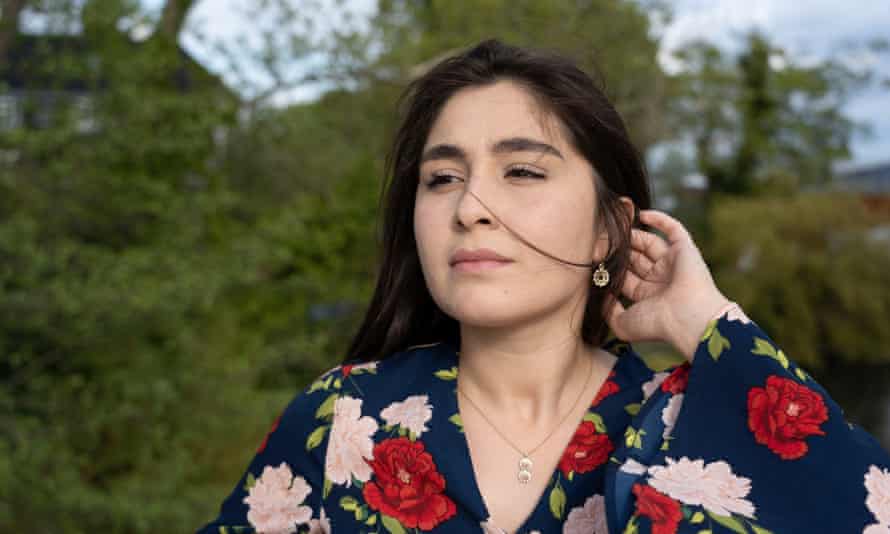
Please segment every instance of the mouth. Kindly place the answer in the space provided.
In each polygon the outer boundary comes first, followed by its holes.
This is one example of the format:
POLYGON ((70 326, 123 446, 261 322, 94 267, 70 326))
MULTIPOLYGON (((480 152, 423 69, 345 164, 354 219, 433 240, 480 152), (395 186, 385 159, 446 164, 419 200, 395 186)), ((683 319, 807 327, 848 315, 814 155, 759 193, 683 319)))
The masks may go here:
POLYGON ((513 262, 509 260, 505 261, 497 260, 487 260, 469 260, 459 261, 452 264, 452 268, 456 271, 461 272, 480 272, 494 270, 505 266, 513 262))

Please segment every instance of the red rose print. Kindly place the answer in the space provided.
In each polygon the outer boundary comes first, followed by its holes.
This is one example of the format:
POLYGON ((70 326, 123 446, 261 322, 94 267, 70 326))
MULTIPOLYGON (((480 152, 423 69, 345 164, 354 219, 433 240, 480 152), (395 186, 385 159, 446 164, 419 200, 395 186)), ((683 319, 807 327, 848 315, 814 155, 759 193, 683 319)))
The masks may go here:
POLYGON ((341 366, 341 372, 343 376, 347 376, 350 374, 351 370, 354 366, 354 364, 345 364, 341 366))
POLYGON ((661 390, 673 394, 683 393, 686 389, 688 382, 688 377, 690 369, 690 363, 687 361, 673 370, 664 380, 661 385, 661 390))
POLYGON ((566 477, 570 472, 583 473, 591 471, 606 462, 614 447, 606 433, 598 433, 593 422, 583 421, 576 431, 561 457, 558 467, 566 477))
POLYGON ((373 470, 373 478, 363 486, 363 496, 370 508, 397 519, 404 527, 430 530, 457 513, 455 503, 444 494, 445 480, 437 470, 432 457, 425 449, 423 443, 419 441, 412 442, 408 438, 400 437, 385 440, 375 445, 373 451, 373 460, 367 461, 373 470))
POLYGON ((258 454, 263 452, 267 445, 269 438, 274 431, 278 428, 281 417, 280 414, 276 419, 257 450, 258 454))
POLYGON ((609 379, 615 375, 615 371, 611 371, 606 380, 597 394, 594 400, 592 401, 591 406, 595 406, 599 404, 604 398, 614 393, 619 391, 619 387, 616 383, 609 379))
POLYGON ((828 419, 827 409, 821 395, 791 379, 773 375, 767 378, 766 387, 752 387, 748 393, 748 426, 754 434, 757 443, 765 445, 783 459, 789 460, 801 458, 808 452, 808 446, 804 439, 812 435, 826 435, 818 426, 828 419))
POLYGON ((636 513, 650 519, 652 523, 651 534, 676 534, 679 521, 683 516, 679 503, 646 484, 636 483, 631 490, 637 498, 636 503, 636 513))

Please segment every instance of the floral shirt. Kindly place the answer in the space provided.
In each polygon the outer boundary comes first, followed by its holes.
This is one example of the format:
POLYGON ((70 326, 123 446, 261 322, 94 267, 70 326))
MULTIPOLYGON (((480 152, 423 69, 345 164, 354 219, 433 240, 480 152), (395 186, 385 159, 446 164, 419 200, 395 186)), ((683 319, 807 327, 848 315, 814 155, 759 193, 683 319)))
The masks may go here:
MULTIPOLYGON (((563 533, 742 534, 837 533, 890 534, 890 456, 868 432, 846 421, 842 410, 822 388, 737 307, 710 321, 692 361, 661 372, 652 371, 627 342, 613 338, 602 347, 619 357, 576 430, 536 507, 517 532, 563 533)), ((202 534, 253 533, 502 533, 490 520, 476 481, 458 410, 455 385, 459 353, 447 343, 409 348, 382 361, 340 366, 327 372, 294 398, 273 426, 250 465, 222 506, 219 517, 198 531, 202 534)))

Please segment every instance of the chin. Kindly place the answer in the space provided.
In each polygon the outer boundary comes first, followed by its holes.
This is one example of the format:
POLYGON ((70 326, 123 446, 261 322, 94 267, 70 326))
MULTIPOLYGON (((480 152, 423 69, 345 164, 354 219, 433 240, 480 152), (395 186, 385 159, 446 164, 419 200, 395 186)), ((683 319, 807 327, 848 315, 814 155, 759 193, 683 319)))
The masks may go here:
POLYGON ((451 299, 447 302, 437 302, 442 311, 463 325, 482 328, 495 328, 508 326, 526 321, 534 314, 524 313, 517 313, 528 308, 510 298, 494 299, 490 297, 475 296, 477 297, 463 297, 456 299, 451 299))

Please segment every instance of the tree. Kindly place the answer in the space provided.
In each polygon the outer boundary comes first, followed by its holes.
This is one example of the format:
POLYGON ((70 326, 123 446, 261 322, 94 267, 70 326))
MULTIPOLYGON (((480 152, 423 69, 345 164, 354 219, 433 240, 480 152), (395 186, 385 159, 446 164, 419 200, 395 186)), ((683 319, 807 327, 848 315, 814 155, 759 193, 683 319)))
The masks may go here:
POLYGON ((773 180, 792 177, 798 186, 823 185, 831 182, 833 162, 849 157, 849 144, 855 125, 842 109, 851 96, 871 80, 871 73, 855 71, 839 60, 828 59, 813 65, 801 65, 761 33, 753 32, 747 36, 745 49, 734 59, 714 45, 701 41, 692 43, 679 51, 677 55, 684 69, 672 79, 671 119, 678 132, 687 132, 694 145, 698 168, 709 180, 708 192, 749 195, 770 187, 773 180))

